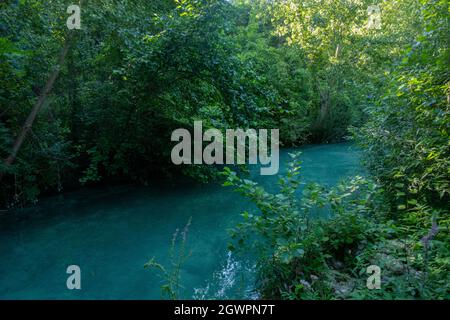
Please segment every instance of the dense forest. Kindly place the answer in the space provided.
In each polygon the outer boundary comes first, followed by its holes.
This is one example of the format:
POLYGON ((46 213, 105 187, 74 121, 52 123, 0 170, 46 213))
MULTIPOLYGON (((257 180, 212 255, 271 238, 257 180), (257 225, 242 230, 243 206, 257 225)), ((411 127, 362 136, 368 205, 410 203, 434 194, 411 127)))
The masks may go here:
POLYGON ((255 203, 258 210, 256 214, 243 213, 243 221, 231 233, 230 249, 235 251, 258 250, 257 287, 260 297, 272 299, 346 299, 393 298, 448 299, 450 290, 450 185, 450 100, 449 9, 447 0, 341 0, 337 1, 317 0, 94 0, 73 1, 7 0, 0 2, 0 205, 3 213, 32 204, 43 197, 88 186, 128 183, 149 184, 157 180, 173 181, 182 175, 202 182, 221 181, 255 203), (280 193, 274 195, 245 177, 245 170, 202 165, 176 166, 170 160, 172 130, 179 128, 192 128, 196 120, 202 120, 205 128, 279 128, 281 147, 352 141, 361 149, 367 176, 350 179, 331 189, 315 184, 307 184, 300 198, 296 192, 303 181, 297 155, 293 155, 288 173, 280 178, 280 193), (369 291, 360 276, 371 263, 384 269, 382 290, 369 291), (68 30, 66 8, 77 3, 81 9, 81 29, 68 30), (375 3, 381 10, 379 27, 368 26, 368 8, 375 3), (312 219, 313 210, 324 207, 330 208, 332 215, 326 219, 312 219))

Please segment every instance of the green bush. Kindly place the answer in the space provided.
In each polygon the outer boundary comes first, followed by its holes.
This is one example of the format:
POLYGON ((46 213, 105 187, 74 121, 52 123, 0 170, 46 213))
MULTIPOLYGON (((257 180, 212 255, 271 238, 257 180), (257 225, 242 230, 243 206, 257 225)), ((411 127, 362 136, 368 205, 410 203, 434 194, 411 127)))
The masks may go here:
POLYGON ((421 239, 400 221, 389 220, 388 207, 385 200, 385 191, 372 181, 362 177, 355 177, 340 184, 328 191, 316 184, 310 184, 305 187, 301 198, 297 191, 301 183, 298 155, 292 155, 293 159, 286 175, 279 180, 280 192, 276 194, 268 193, 254 182, 241 178, 229 169, 225 169, 225 186, 233 186, 235 190, 254 202, 258 213, 243 212, 243 222, 230 232, 234 241, 229 245, 232 250, 251 250, 258 253, 257 268, 258 274, 256 288, 263 299, 410 299, 414 298, 429 299, 448 298, 448 242, 444 242, 446 235, 437 236, 432 228, 427 240, 421 239), (382 289, 373 291, 366 288, 367 268, 371 265, 378 265, 382 271, 382 289), (316 213, 321 210, 328 212, 328 216, 320 218, 316 213))

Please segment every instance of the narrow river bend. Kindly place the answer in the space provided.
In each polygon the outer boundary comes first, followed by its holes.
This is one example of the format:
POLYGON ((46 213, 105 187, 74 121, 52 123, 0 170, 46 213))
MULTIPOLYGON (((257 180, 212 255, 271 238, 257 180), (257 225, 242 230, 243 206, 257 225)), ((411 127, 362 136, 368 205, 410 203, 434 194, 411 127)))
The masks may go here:
MULTIPOLYGON (((236 258, 227 251, 228 229, 238 222, 242 211, 252 207, 248 202, 230 189, 215 184, 203 185, 183 184, 175 187, 159 185, 147 187, 115 187, 98 190, 84 190, 43 200, 38 206, 18 211, 11 215, 0 217, 0 299, 157 299, 161 297, 160 290, 161 280, 155 271, 145 270, 142 266, 152 257, 163 264, 168 265, 168 252, 172 235, 177 228, 183 228, 190 216, 193 220, 188 235, 187 246, 192 253, 182 270, 183 298, 252 298, 251 282, 253 270, 250 263, 236 258), (66 267, 73 264, 81 267, 81 290, 67 290, 66 285, 66 267)), ((334 144, 302 147, 302 173, 306 181, 314 181, 332 186, 342 179, 360 173, 359 154, 352 144, 334 144)), ((270 190, 275 190, 277 176, 255 176, 253 178, 270 190)), ((280 157, 280 174, 284 173, 289 150, 282 150, 280 157)))

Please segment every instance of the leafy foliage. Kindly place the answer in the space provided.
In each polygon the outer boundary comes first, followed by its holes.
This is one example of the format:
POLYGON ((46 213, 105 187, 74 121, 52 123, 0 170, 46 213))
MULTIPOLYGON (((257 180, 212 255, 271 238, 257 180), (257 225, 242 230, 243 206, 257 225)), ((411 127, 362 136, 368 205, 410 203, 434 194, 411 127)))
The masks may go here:
POLYGON ((235 190, 254 202, 257 208, 257 213, 244 212, 242 216, 244 221, 231 231, 233 241, 230 245, 231 250, 258 250, 258 276, 257 289, 262 298, 281 299, 330 299, 341 298, 375 299, 448 298, 448 245, 438 238, 430 237, 425 245, 403 229, 403 225, 387 219, 383 189, 372 181, 358 176, 343 182, 330 190, 313 183, 305 186, 301 198, 296 191, 301 184, 299 160, 293 154, 293 160, 285 177, 279 179, 280 191, 277 195, 268 193, 254 182, 241 178, 227 168, 223 173, 227 177, 224 186, 233 186, 235 190), (374 264, 382 268, 382 289, 373 291, 366 287, 366 268, 374 264), (329 217, 316 214, 325 209, 329 217))
MULTIPOLYGON (((378 1, 382 14, 381 30, 367 28, 367 8, 373 0, 292 0, 286 1, 246 0, 107 0, 82 2, 82 30, 67 31, 65 11, 69 3, 61 0, 7 0, 0 2, 0 155, 3 160, 11 154, 13 143, 55 66, 62 47, 68 40, 70 48, 60 74, 13 164, 0 163, 0 204, 2 208, 12 208, 38 201, 41 196, 88 184, 127 182, 149 183, 154 179, 173 179, 182 173, 205 182, 217 176, 219 171, 211 166, 176 167, 170 161, 170 133, 178 127, 192 128, 194 120, 202 120, 205 128, 279 128, 283 146, 341 141, 351 133, 361 147, 369 174, 367 178, 357 177, 330 190, 316 184, 301 186, 300 165, 295 156, 287 175, 280 180, 280 193, 274 194, 226 169, 226 185, 231 185, 255 203, 259 213, 244 213, 244 222, 233 232, 235 249, 247 244, 253 244, 261 256, 259 287, 262 296, 269 298, 448 298, 449 257, 450 149, 449 129, 450 99, 448 32, 448 3, 444 0, 420 0, 378 1), (380 263, 386 270, 383 291, 367 291, 361 278, 368 263, 380 263), (328 219, 317 219, 323 213, 329 214, 328 219)), ((171 273, 152 260, 148 266, 157 267, 164 273, 168 284, 164 291, 172 298, 177 297, 179 273, 171 273)))

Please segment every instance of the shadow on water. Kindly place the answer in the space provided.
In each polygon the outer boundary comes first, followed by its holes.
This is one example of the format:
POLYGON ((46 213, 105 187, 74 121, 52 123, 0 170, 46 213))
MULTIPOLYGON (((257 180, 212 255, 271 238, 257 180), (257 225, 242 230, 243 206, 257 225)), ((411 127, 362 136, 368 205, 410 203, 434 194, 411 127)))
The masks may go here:
MULTIPOLYGON (((124 186, 91 190, 84 190, 47 199, 35 207, 21 210, 13 215, 0 218, 0 299, 159 299, 161 280, 156 273, 142 267, 152 257, 163 264, 168 265, 168 252, 172 235, 177 228, 183 228, 191 216, 192 222, 188 235, 187 248, 193 252, 182 270, 183 298, 250 298, 255 297, 251 290, 253 270, 250 262, 236 258, 226 250, 228 239, 227 230, 239 221, 241 212, 252 208, 251 204, 230 189, 216 185, 181 184, 176 186, 156 185, 145 187, 124 186), (66 267, 73 264, 80 265, 82 290, 67 290, 66 285, 66 267)), ((306 181, 313 181, 331 186, 343 178, 357 174, 360 169, 358 151, 350 144, 308 146, 301 148, 303 165, 302 173, 306 181)), ((275 191, 277 176, 254 176, 268 191, 275 191)), ((285 172, 290 149, 280 153, 280 174, 285 172)))

